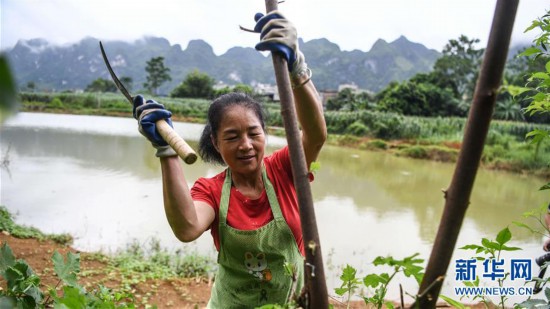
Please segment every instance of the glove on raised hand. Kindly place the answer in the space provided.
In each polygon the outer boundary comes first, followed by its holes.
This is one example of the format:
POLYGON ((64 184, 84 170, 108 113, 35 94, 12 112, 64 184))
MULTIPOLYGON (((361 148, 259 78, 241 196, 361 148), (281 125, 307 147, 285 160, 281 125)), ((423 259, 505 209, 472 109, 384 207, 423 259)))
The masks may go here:
POLYGON ((254 18, 257 23, 254 28, 255 32, 260 33, 260 42, 255 46, 255 50, 276 52, 280 53, 287 61, 288 69, 293 79, 300 75, 305 73, 308 69, 304 56, 299 49, 297 33, 295 26, 278 11, 273 11, 264 16, 262 13, 257 13, 254 18))
POLYGON ((153 147, 157 149, 156 156, 159 157, 175 156, 177 154, 167 142, 162 137, 157 130, 156 125, 156 121, 163 119, 172 127, 173 127, 171 119, 171 112, 165 109, 165 107, 153 100, 149 100, 145 101, 144 97, 138 94, 133 100, 133 117, 138 120, 138 131, 152 143, 153 147))

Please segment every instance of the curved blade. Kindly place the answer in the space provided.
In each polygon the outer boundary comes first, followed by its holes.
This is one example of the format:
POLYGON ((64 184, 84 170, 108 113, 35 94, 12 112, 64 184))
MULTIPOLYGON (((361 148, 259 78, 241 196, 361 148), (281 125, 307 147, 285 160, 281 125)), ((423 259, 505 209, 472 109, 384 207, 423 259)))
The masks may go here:
POLYGON ((102 44, 101 41, 99 43, 101 52, 105 63, 112 78, 115 84, 120 91, 128 100, 132 105, 133 103, 133 99, 132 97, 124 86, 118 78, 114 72, 108 60, 107 56, 105 52, 102 44))

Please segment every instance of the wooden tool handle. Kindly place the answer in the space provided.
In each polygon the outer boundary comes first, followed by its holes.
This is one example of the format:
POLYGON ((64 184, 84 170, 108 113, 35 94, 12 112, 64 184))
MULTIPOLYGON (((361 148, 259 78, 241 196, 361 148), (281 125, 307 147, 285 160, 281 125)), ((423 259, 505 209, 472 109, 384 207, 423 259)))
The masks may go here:
POLYGON ((163 119, 156 122, 156 126, 157 130, 163 138, 176 152, 183 160, 186 164, 192 164, 196 161, 197 157, 195 152, 174 130, 164 119, 163 119))

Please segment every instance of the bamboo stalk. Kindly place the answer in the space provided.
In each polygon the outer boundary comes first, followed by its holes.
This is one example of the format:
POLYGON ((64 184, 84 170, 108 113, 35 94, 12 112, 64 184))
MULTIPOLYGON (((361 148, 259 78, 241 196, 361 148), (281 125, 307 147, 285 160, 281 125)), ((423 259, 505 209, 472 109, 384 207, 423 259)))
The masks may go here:
POLYGON ((426 309, 435 307, 444 280, 430 287, 432 283, 437 282, 437 278, 445 275, 447 271, 467 208, 481 157, 485 141, 491 120, 497 94, 505 64, 512 30, 519 0, 498 0, 496 6, 488 42, 476 87, 473 101, 465 131, 464 139, 450 187, 445 194, 445 206, 435 241, 422 283, 419 289, 419 295, 414 307, 426 309))
MULTIPOLYGON (((272 58, 279 95, 281 103, 281 112, 286 133, 287 142, 289 148, 294 185, 295 185, 300 212, 300 217, 304 244, 306 253, 305 262, 305 280, 304 285, 307 298, 306 308, 328 308, 328 297, 321 250, 314 209, 312 196, 308 174, 309 169, 307 165, 303 149, 290 82, 286 61, 281 55, 272 53, 272 58)), ((267 13, 277 9, 278 5, 277 0, 265 0, 267 13)))

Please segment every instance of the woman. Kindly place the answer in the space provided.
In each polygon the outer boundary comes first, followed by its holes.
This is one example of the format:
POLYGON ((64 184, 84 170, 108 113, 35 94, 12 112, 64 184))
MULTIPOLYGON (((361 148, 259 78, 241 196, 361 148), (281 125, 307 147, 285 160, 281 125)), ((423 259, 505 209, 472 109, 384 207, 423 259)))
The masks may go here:
MULTIPOLYGON (((219 268, 209 304, 210 308, 249 308, 269 304, 283 304, 291 292, 291 278, 284 273, 284 263, 291 263, 297 268, 298 288, 302 286, 304 249, 296 195, 293 184, 288 147, 283 148, 266 157, 264 155, 266 140, 265 125, 260 105, 248 96, 238 93, 230 93, 213 100, 208 112, 208 120, 199 142, 199 153, 204 161, 226 165, 227 169, 214 177, 198 179, 192 188, 188 188, 181 163, 175 153, 157 133, 154 125, 157 120, 164 119, 170 122, 170 114, 162 105, 150 100, 145 103, 143 97, 137 96, 134 102, 134 116, 138 119, 140 132, 148 138, 157 149, 157 156, 161 159, 164 205, 167 218, 176 237, 184 242, 193 241, 210 228, 218 254, 219 268)), ((278 12, 273 12, 265 16, 257 14, 255 32, 261 32, 261 41, 256 45, 256 49, 282 53, 288 61, 298 119, 302 129, 302 144, 308 166, 316 159, 326 139, 326 130, 321 103, 311 79, 311 74, 298 47, 296 28, 278 12)))

